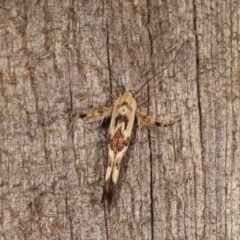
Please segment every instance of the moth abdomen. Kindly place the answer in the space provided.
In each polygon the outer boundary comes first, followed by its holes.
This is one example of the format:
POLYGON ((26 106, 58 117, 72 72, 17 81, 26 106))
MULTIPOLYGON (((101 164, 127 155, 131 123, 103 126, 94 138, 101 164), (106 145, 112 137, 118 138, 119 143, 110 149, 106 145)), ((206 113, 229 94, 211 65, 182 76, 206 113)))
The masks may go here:
POLYGON ((112 178, 109 179, 109 180, 105 182, 103 190, 102 202, 104 203, 105 199, 107 202, 109 207, 111 205, 112 199, 114 192, 115 186, 116 186, 112 180, 112 178))

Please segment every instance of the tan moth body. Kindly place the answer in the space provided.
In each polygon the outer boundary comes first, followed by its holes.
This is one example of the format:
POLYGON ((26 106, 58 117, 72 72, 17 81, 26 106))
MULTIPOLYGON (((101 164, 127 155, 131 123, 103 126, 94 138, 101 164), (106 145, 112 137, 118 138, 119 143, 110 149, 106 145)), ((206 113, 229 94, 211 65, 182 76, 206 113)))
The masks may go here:
POLYGON ((109 133, 108 152, 108 162, 106 170, 102 201, 105 202, 105 199, 110 207, 114 191, 118 181, 122 159, 126 152, 130 143, 132 136, 134 125, 135 120, 140 121, 149 126, 154 126, 163 127, 171 125, 180 119, 179 118, 169 123, 159 122, 154 121, 150 116, 145 114, 141 112, 137 109, 137 103, 132 93, 130 92, 126 92, 116 99, 112 107, 105 107, 89 113, 87 114, 79 114, 80 118, 92 118, 100 118, 111 117, 111 120, 108 133, 109 133))
POLYGON ((116 100, 114 103, 109 131, 109 139, 110 141, 108 145, 108 163, 106 171, 104 189, 103 196, 103 200, 106 198, 109 203, 111 203, 112 195, 115 187, 119 178, 120 166, 122 159, 125 154, 129 144, 135 119, 136 111, 137 107, 137 103, 133 96, 131 92, 126 92, 118 98, 116 100))

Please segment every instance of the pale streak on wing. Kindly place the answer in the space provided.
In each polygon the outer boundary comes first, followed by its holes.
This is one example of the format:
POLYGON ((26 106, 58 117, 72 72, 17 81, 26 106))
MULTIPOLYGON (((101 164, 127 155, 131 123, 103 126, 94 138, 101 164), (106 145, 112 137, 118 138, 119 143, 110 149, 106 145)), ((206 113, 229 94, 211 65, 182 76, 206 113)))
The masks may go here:
POLYGON ((114 165, 113 168, 112 179, 114 183, 114 184, 118 184, 117 183, 119 176, 120 168, 122 159, 125 154, 128 147, 128 146, 126 147, 121 151, 116 154, 115 159, 114 165))
POLYGON ((129 146, 127 146, 123 148, 123 150, 115 154, 111 149, 109 146, 109 150, 108 155, 109 153, 108 160, 108 165, 106 171, 105 181, 108 181, 112 174, 112 180, 114 184, 116 184, 118 180, 120 169, 121 162, 123 157, 124 156, 126 151, 128 147, 129 146))
POLYGON ((106 181, 110 179, 114 163, 115 158, 115 154, 114 153, 111 149, 109 145, 108 150, 109 148, 108 155, 108 163, 106 171, 105 180, 106 181))

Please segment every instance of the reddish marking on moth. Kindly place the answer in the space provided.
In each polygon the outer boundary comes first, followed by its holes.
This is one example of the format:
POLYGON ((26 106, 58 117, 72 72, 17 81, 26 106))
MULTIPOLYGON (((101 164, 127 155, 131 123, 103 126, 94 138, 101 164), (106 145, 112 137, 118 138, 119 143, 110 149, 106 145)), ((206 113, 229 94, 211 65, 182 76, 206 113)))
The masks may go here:
POLYGON ((127 144, 124 139, 124 135, 122 134, 121 129, 118 129, 118 130, 114 136, 111 140, 110 142, 110 146, 114 153, 120 152, 127 144))

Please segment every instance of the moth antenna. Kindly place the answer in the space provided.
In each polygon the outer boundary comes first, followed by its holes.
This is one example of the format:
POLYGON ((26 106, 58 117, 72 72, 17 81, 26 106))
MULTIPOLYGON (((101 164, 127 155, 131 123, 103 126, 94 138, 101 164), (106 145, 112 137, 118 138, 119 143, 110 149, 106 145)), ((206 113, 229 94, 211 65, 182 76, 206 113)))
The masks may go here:
MULTIPOLYGON (((108 70, 110 81, 110 83, 112 79, 113 79, 115 83, 116 83, 118 88, 120 89, 121 93, 123 93, 124 92, 120 85, 119 85, 118 81, 117 81, 112 73, 110 66, 109 68, 110 64, 109 51, 108 44, 108 40, 107 41, 107 58, 108 66, 100 59, 94 48, 90 42, 90 44, 94 53, 95 53, 95 55, 97 58, 106 69, 108 70)), ((107 89, 113 98, 114 98, 116 97, 112 95, 114 95, 107 87, 107 89)), ((108 36, 107 38, 108 39, 108 36)))
POLYGON ((108 87, 106 88, 109 93, 110 94, 112 99, 115 99, 115 97, 113 93, 112 93, 108 87))
POLYGON ((111 67, 110 61, 110 57, 109 44, 110 46, 109 41, 109 33, 108 24, 108 20, 107 23, 107 40, 106 38, 107 42, 106 41, 107 46, 106 44, 107 50, 107 54, 108 68, 107 68, 109 72, 109 76, 111 81, 111 75, 113 79, 117 85, 121 93, 124 94, 122 93, 126 91, 123 89, 124 88, 120 86, 118 82, 114 77, 111 71, 110 65, 111 67))
POLYGON ((180 47, 179 48, 179 49, 176 54, 172 59, 167 65, 167 66, 164 67, 161 71, 157 73, 153 76, 147 79, 145 83, 135 92, 135 96, 151 81, 157 76, 162 74, 173 62, 179 54, 180 53, 180 49, 181 49, 184 43, 182 43, 180 47))
POLYGON ((152 93, 148 94, 139 104, 138 102, 138 107, 140 107, 146 103, 152 96, 156 96, 156 93, 152 93))

